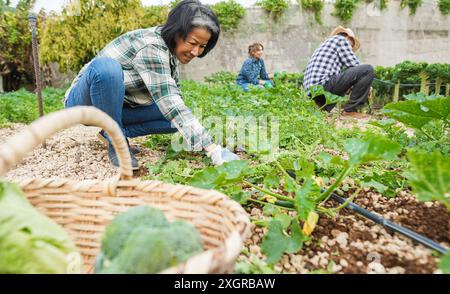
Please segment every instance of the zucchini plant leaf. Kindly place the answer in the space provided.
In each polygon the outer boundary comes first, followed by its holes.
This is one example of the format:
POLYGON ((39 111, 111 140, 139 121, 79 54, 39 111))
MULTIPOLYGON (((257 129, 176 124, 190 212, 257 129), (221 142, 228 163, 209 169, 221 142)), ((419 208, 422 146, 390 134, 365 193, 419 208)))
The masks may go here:
POLYGON ((291 237, 289 240, 286 250, 287 253, 295 253, 299 251, 303 246, 303 243, 309 239, 306 235, 305 236, 300 228, 298 221, 295 219, 292 220, 291 231, 291 237))
POLYGON ((209 167, 195 174, 190 181, 190 185, 201 188, 208 189, 215 189, 221 186, 241 181, 244 176, 250 171, 248 166, 248 162, 243 160, 237 160, 235 161, 228 162, 216 167, 209 167))
POLYGON ((387 115, 409 126, 419 129, 421 128, 430 121, 434 119, 442 120, 447 119, 450 113, 450 96, 440 98, 425 100, 426 101, 411 100, 389 103, 383 108, 383 112, 387 115))
POLYGON ((301 188, 297 188, 295 192, 295 199, 298 215, 302 221, 306 221, 308 216, 311 212, 315 210, 316 203, 315 199, 317 199, 320 195, 320 188, 313 179, 310 178, 304 182, 301 188))
POLYGON ((278 175, 277 170, 272 170, 271 172, 267 174, 264 178, 264 184, 265 188, 269 189, 274 188, 278 188, 280 185, 280 179, 278 175))
POLYGON ((225 180, 226 175, 217 170, 215 167, 208 167, 201 171, 196 173, 193 177, 190 182, 190 185, 201 188, 206 189, 215 189, 221 185, 225 180))
POLYGON ((261 247, 262 251, 266 254, 267 258, 267 264, 273 264, 280 260, 283 254, 287 248, 288 238, 283 232, 282 224, 277 220, 274 219, 269 222, 268 231, 265 235, 262 242, 261 247))
POLYGON ((304 242, 308 240, 309 238, 303 234, 296 219, 292 219, 291 230, 291 234, 289 235, 284 232, 282 224, 276 217, 269 222, 268 231, 265 235, 262 242, 261 247, 262 251, 267 255, 267 264, 273 264, 279 261, 284 253, 295 253, 299 251, 302 247, 304 242))
POLYGON ((413 193, 422 201, 426 201, 437 200, 444 204, 450 212, 450 156, 444 156, 436 151, 432 153, 410 150, 408 153, 408 159, 411 166, 406 175, 412 187, 413 193))
POLYGON ((401 146, 397 143, 392 141, 381 135, 372 134, 368 134, 362 139, 353 138, 348 140, 344 142, 344 147, 349 155, 349 161, 350 165, 357 165, 366 163, 371 161, 378 160, 391 160, 395 159, 397 155, 401 150, 401 146))

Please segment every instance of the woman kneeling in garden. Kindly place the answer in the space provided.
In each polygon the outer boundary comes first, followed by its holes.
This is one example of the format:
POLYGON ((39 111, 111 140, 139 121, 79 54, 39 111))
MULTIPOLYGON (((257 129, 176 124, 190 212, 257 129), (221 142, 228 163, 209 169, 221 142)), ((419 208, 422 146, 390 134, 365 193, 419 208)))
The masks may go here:
MULTIPOLYGON (((151 134, 158 134, 180 132, 193 150, 205 150, 215 166, 239 158, 234 153, 213 143, 211 137, 191 111, 184 103, 179 86, 179 75, 178 62, 186 64, 196 57, 203 57, 215 47, 220 33, 220 28, 216 17, 210 9, 196 0, 184 0, 170 12, 167 22, 162 26, 128 32, 112 41, 90 62, 83 67, 65 95, 65 108, 80 105, 93 105, 110 115, 120 126, 124 135, 131 138, 151 134)), ((108 143, 108 156, 113 166, 118 166, 118 159, 110 140, 105 132, 101 131, 99 137, 108 143)), ((134 155, 138 152, 131 148, 127 140, 131 155, 133 169, 138 169, 138 163, 134 155)))
POLYGON ((249 89, 249 85, 253 85, 260 88, 273 88, 273 82, 269 76, 266 71, 264 60, 262 58, 263 53, 264 49, 263 45, 259 43, 255 43, 250 45, 248 49, 249 58, 245 60, 236 81, 238 85, 242 87, 246 93, 249 89))

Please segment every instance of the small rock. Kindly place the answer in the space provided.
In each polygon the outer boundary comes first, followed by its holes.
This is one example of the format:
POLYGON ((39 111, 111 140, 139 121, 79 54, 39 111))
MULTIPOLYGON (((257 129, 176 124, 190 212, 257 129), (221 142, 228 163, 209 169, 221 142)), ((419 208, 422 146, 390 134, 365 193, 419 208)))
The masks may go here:
POLYGON ((344 268, 348 266, 348 262, 344 259, 340 259, 340 260, 339 264, 344 268))
POLYGON ((336 273, 342 270, 344 268, 340 265, 334 265, 332 269, 332 272, 335 273, 336 273))
POLYGON ((341 232, 341 231, 335 229, 331 230, 331 232, 332 236, 337 237, 341 232))
POLYGON ((312 263, 315 267, 318 267, 319 263, 319 255, 318 257, 317 255, 313 257, 309 260, 311 264, 312 263))
POLYGON ((428 208, 432 207, 433 206, 433 202, 429 201, 425 202, 424 201, 424 205, 428 208))
POLYGON ((319 260, 319 265, 323 267, 326 267, 327 266, 329 262, 328 258, 321 257, 319 260))
POLYGON ((329 239, 327 242, 328 246, 332 247, 333 246, 336 244, 336 240, 334 239, 329 239))
POLYGON ((386 248, 389 252, 394 253, 394 254, 399 252, 401 250, 400 247, 399 247, 396 245, 391 243, 387 245, 386 248))
POLYGON ((337 242, 342 246, 340 247, 344 247, 346 246, 348 242, 347 237, 348 239, 348 234, 344 232, 340 233, 336 238, 336 242, 337 242))

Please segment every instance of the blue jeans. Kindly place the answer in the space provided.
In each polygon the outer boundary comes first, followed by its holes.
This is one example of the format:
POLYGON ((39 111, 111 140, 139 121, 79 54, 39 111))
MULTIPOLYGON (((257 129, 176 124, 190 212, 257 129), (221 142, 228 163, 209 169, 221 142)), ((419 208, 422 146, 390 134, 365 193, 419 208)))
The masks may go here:
POLYGON ((177 133, 177 129, 172 127, 170 122, 167 121, 155 103, 147 106, 142 106, 132 107, 124 101, 125 93, 124 76, 122 68, 119 62, 111 58, 96 58, 91 63, 71 90, 65 105, 66 108, 82 105, 94 106, 105 112, 115 120, 121 128, 124 135, 131 138, 153 134, 177 133))

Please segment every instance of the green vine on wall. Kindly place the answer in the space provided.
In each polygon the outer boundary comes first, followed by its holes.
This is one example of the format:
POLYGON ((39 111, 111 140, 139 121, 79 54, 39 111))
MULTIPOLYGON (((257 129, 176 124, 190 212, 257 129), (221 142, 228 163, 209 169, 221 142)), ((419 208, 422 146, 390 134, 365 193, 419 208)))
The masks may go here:
POLYGON ((279 16, 280 15, 288 8, 289 4, 290 3, 286 0, 259 0, 255 5, 260 6, 269 13, 275 17, 279 16))
POLYGON ((246 11, 242 5, 233 0, 223 1, 218 3, 211 6, 211 8, 218 18, 220 25, 222 30, 226 31, 231 29, 236 28, 239 22, 244 16, 246 11))
POLYGON ((332 15, 339 17, 344 23, 348 22, 352 19, 354 10, 355 10, 358 4, 359 0, 336 0, 335 4, 334 5, 335 10, 332 15))
POLYGON ((438 5, 439 9, 443 15, 446 15, 450 13, 450 0, 438 0, 438 5))
POLYGON ((380 10, 382 10, 386 9, 388 4, 388 0, 379 0, 379 6, 380 10))
POLYGON ((298 0, 299 4, 305 10, 311 11, 314 12, 314 16, 316 21, 320 24, 322 24, 321 12, 322 12, 324 5, 324 1, 322 0, 298 0))
POLYGON ((408 6, 410 11, 410 15, 414 15, 416 13, 417 9, 417 8, 421 6, 423 2, 423 0, 402 0, 400 6, 402 8, 406 8, 404 7, 408 6))

